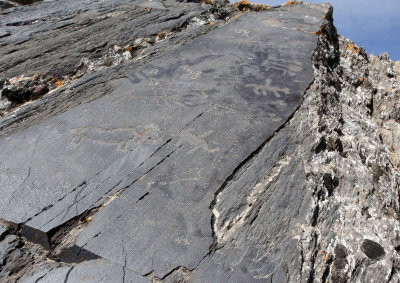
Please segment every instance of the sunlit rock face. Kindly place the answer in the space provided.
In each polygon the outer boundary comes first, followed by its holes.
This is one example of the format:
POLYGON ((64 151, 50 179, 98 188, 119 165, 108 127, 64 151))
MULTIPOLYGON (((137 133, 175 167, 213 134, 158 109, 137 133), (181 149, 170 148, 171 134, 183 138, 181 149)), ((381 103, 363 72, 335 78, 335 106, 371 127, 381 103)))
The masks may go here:
POLYGON ((370 56, 348 39, 338 36, 332 22, 332 7, 326 4, 316 5, 293 3, 271 8, 248 3, 152 1, 88 1, 63 0, 0 10, 0 113, 0 145, 1 149, 0 180, 2 195, 0 202, 0 279, 12 282, 97 282, 105 278, 110 282, 252 282, 399 281, 398 223, 399 126, 399 63, 390 61, 386 55, 370 56))

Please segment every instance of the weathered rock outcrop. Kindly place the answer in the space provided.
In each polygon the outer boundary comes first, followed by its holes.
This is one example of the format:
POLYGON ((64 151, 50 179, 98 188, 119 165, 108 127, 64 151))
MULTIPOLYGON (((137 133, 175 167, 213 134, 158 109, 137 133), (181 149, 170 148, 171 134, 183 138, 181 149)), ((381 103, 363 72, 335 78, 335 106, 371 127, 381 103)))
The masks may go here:
POLYGON ((0 23, 0 60, 2 99, 0 184, 2 191, 0 202, 0 280, 30 282, 97 282, 104 280, 111 282, 182 282, 345 282, 350 281, 399 282, 399 170, 400 166, 399 119, 399 88, 400 64, 389 60, 387 56, 371 57, 350 41, 336 35, 330 5, 294 5, 271 8, 258 7, 244 13, 227 3, 183 3, 171 1, 86 1, 65 0, 1 10, 0 23))

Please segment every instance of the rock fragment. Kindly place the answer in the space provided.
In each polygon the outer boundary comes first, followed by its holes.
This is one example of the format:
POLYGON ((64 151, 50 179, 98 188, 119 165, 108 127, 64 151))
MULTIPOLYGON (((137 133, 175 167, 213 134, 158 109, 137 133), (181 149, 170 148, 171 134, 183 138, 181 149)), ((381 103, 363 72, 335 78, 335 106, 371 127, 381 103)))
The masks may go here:
POLYGON ((369 258, 374 260, 378 260, 384 256, 385 256, 385 252, 383 247, 378 243, 374 241, 367 239, 363 241, 361 245, 361 249, 368 257, 369 258))

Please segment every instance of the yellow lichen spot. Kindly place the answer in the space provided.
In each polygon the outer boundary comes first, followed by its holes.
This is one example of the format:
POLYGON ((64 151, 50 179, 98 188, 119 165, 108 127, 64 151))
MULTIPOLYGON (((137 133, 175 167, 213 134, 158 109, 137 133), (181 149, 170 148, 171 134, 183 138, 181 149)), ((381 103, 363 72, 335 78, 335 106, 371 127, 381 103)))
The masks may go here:
POLYGON ((251 2, 245 0, 242 0, 238 1, 234 3, 235 7, 241 10, 247 10, 251 8, 252 4, 251 2))
POLYGON ((361 51, 360 48, 358 48, 354 43, 348 44, 350 43, 346 43, 346 49, 351 52, 355 55, 359 55, 361 51))
POLYGON ((324 264, 326 264, 329 258, 329 252, 325 251, 323 251, 321 252, 324 264))
POLYGON ((145 7, 144 6, 144 11, 151 11, 151 8, 145 7))
POLYGON ((57 89, 63 86, 64 85, 64 81, 59 79, 53 78, 52 79, 52 80, 54 84, 57 89))
POLYGON ((86 218, 82 220, 81 219, 81 223, 86 224, 91 222, 92 221, 92 217, 90 216, 86 218))
POLYGON ((300 4, 296 1, 290 0, 286 2, 282 5, 285 6, 293 5, 297 5, 300 4))
POLYGON ((160 32, 155 36, 159 39, 165 39, 166 35, 166 33, 164 32, 160 32))
POLYGON ((215 22, 211 21, 210 20, 209 25, 214 25, 214 23, 215 22))
POLYGON ((270 10, 270 7, 267 5, 259 4, 255 4, 250 2, 246 0, 241 0, 234 3, 234 4, 236 8, 242 11, 250 10, 255 11, 270 10))
POLYGON ((253 4, 253 10, 258 11, 266 10, 270 10, 270 7, 268 5, 264 4, 253 4))
POLYGON ((386 90, 389 92, 393 91, 392 90, 392 87, 390 87, 386 90))

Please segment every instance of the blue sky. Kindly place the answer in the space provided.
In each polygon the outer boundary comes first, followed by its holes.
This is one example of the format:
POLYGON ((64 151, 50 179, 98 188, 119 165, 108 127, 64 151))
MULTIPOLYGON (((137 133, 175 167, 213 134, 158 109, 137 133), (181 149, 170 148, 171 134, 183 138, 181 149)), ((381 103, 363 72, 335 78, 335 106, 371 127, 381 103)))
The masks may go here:
MULTIPOLYGON (((309 0, 303 2, 314 3, 324 3, 328 2, 334 6, 334 23, 339 33, 354 41, 358 45, 364 47, 368 53, 378 55, 383 52, 388 52, 391 60, 400 60, 400 0, 333 0, 329 1, 309 0)), ((258 3, 267 4, 271 6, 278 5, 285 2, 287 0, 250 0, 251 2, 258 3)))

